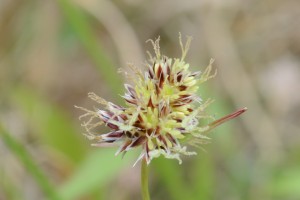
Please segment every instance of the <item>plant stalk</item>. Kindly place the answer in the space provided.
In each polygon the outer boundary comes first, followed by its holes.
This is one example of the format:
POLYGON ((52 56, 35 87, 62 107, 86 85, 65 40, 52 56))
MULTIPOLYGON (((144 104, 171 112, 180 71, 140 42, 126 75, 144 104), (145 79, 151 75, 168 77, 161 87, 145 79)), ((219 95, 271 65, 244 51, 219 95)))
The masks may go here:
POLYGON ((142 159, 141 168, 141 182, 142 198, 144 200, 150 200, 150 198, 148 186, 148 168, 147 164, 146 159, 142 159))

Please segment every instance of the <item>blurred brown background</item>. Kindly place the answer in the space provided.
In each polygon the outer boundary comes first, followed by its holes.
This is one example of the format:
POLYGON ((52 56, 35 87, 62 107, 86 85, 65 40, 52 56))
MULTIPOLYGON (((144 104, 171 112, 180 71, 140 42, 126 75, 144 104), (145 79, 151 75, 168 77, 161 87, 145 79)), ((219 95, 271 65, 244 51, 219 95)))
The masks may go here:
MULTIPOLYGON (((218 118, 238 108, 246 106, 249 110, 240 118, 217 129, 212 135, 212 143, 204 147, 207 152, 199 151, 199 156, 188 158, 180 167, 176 162, 157 159, 151 168, 152 177, 150 185, 151 196, 155 199, 263 199, 300 199, 300 193, 300 55, 300 0, 281 0, 192 0, 188 1, 172 0, 155 0, 151 1, 135 0, 112 1, 106 0, 42 0, 0 0, 0 118, 3 125, 17 141, 24 145, 38 165, 55 185, 64 199, 140 199, 139 188, 139 167, 131 168, 136 155, 131 156, 126 162, 113 156, 114 149, 108 151, 95 149, 89 146, 89 142, 80 134, 83 130, 77 117, 82 113, 72 105, 80 105, 91 108, 95 105, 87 97, 87 93, 92 91, 113 102, 122 102, 120 96, 123 92, 123 83, 127 81, 117 72, 118 68, 128 69, 125 64, 132 62, 141 68, 146 58, 146 50, 152 50, 146 40, 161 37, 161 48, 163 53, 171 58, 180 56, 178 34, 194 36, 187 60, 194 70, 203 70, 211 58, 215 59, 214 67, 218 69, 218 75, 200 88, 200 95, 204 98, 210 97, 216 100, 210 107, 210 111, 218 118), (109 166, 107 171, 101 169, 104 165, 109 166), (99 161, 92 164, 92 158, 99 161)), ((22 164, 5 144, 0 141, 0 199, 39 199, 47 197, 22 164)))

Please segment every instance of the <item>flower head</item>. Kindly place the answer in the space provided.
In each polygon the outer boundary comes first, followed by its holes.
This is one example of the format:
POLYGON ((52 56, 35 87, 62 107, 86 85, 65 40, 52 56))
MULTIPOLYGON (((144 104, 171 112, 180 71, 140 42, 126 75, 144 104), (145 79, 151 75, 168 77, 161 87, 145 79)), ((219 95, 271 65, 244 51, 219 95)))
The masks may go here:
POLYGON ((206 107, 213 101, 209 99, 204 102, 197 94, 198 89, 200 84, 215 76, 216 72, 212 74, 212 66, 213 60, 211 60, 207 68, 202 72, 190 72, 189 64, 184 61, 192 38, 188 38, 184 46, 180 37, 180 44, 182 52, 182 57, 173 59, 160 54, 159 38, 154 41, 150 40, 154 48, 155 53, 154 57, 148 52, 150 58, 146 64, 148 69, 143 73, 138 69, 133 66, 131 66, 136 77, 133 78, 134 86, 125 83, 126 94, 123 97, 126 102, 126 107, 116 105, 101 98, 93 93, 89 93, 89 97, 93 100, 103 105, 105 109, 97 109, 93 111, 81 107, 77 107, 87 112, 81 117, 88 117, 88 120, 82 124, 87 130, 86 136, 90 139, 96 141, 96 146, 100 146, 105 143, 116 143, 120 145, 119 149, 116 154, 125 153, 131 149, 137 147, 141 147, 142 151, 137 161, 141 159, 146 159, 148 165, 152 159, 161 155, 167 158, 176 159, 181 163, 180 154, 189 155, 195 155, 197 152, 189 152, 184 144, 190 144, 196 146, 204 143, 209 139, 205 134, 218 125, 243 113, 247 109, 242 109, 232 114, 215 121, 209 124, 201 126, 197 123, 205 118, 213 118, 205 112, 206 107), (93 133, 93 128, 103 124, 112 130, 107 133, 93 133))

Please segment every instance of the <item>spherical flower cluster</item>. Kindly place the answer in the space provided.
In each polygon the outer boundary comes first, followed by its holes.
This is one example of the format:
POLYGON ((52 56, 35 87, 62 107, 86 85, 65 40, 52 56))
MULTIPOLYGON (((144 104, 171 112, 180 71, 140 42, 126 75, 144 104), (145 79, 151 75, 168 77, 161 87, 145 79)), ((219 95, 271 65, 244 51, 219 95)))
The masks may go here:
POLYGON ((89 97, 94 100, 103 105, 105 109, 97 109, 93 111, 81 107, 77 107, 87 112, 81 117, 89 117, 82 125, 87 129, 86 137, 97 142, 93 145, 100 146, 104 143, 115 143, 120 145, 119 149, 116 154, 125 153, 131 149, 137 147, 141 147, 142 151, 137 161, 144 159, 149 163, 154 158, 162 155, 167 158, 176 159, 181 163, 180 154, 189 155, 195 155, 197 152, 191 152, 187 150, 186 144, 197 146, 204 143, 209 139, 206 135, 207 132, 216 126, 242 113, 246 109, 242 109, 221 119, 204 126, 199 126, 199 120, 212 117, 205 113, 205 109, 213 101, 209 99, 204 102, 197 94, 198 89, 200 84, 213 77, 215 73, 212 74, 212 60, 207 68, 202 72, 191 72, 189 64, 184 61, 186 55, 191 41, 190 37, 184 46, 180 36, 180 44, 182 52, 182 57, 173 59, 160 54, 159 39, 154 41, 150 40, 153 45, 155 53, 153 58, 149 52, 149 60, 147 63, 147 70, 143 73, 135 67, 131 66, 135 75, 133 80, 134 86, 125 83, 126 92, 123 97, 126 102, 126 107, 116 105, 101 98, 93 93, 89 93, 89 97), (93 129, 102 124, 112 129, 107 133, 94 133, 93 129))

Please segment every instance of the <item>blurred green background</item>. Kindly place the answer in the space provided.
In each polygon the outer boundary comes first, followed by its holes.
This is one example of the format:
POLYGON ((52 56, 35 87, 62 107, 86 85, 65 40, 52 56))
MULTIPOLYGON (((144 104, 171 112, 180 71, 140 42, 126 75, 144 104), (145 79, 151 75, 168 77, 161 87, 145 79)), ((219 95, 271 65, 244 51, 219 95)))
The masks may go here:
POLYGON ((141 199, 139 166, 132 168, 138 152, 130 152, 123 158, 113 156, 117 148, 99 149, 90 146, 90 142, 81 134, 84 130, 80 125, 78 118, 81 113, 74 105, 92 108, 96 104, 87 98, 87 93, 92 91, 110 101, 123 104, 120 95, 124 93, 123 84, 126 80, 117 71, 118 67, 127 70, 126 63, 131 62, 142 69, 146 50, 152 50, 152 46, 144 42, 149 38, 154 39, 160 35, 162 52, 170 57, 180 57, 178 33, 194 36, 193 42, 186 60, 193 66, 193 70, 203 70, 211 58, 215 58, 214 66, 218 71, 218 76, 201 86, 199 93, 204 99, 210 97, 216 100, 208 110, 218 118, 246 105, 249 111, 237 119, 221 126, 211 133, 212 143, 203 147, 206 151, 198 150, 198 156, 185 157, 182 166, 175 160, 155 159, 150 165, 150 192, 153 200, 204 200, 212 199, 235 200, 300 200, 300 83, 300 0, 260 0, 205 0, 201 1, 161 0, 146 1, 140 0, 53 0, 0 0, 0 174, 0 199, 24 200, 52 199, 71 200, 124 200, 141 199))

